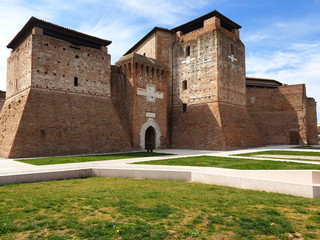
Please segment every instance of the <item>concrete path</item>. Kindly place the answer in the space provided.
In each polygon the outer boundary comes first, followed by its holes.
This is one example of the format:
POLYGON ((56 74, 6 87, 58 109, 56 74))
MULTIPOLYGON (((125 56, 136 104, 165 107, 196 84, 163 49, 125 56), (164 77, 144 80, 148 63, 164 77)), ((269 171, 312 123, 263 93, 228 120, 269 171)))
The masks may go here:
MULTIPOLYGON (((62 179, 63 175, 78 176, 70 174, 72 171, 89 170, 94 172, 89 176, 104 176, 127 177, 145 178, 166 179, 172 179, 207 183, 250 189, 284 193, 300 196, 311 197, 320 197, 320 171, 300 170, 240 170, 206 167, 173 166, 139 165, 129 163, 151 160, 207 155, 212 156, 228 156, 232 154, 248 153, 250 152, 271 150, 314 151, 310 150, 293 149, 292 146, 283 145, 279 146, 269 146, 256 148, 227 151, 186 150, 182 149, 163 149, 156 152, 176 154, 171 156, 163 156, 126 159, 79 163, 39 166, 35 166, 15 161, 12 159, 0 159, 0 185, 18 182, 39 181, 51 178, 45 178, 45 175, 60 172, 59 177, 53 177, 50 179, 62 179), (27 177, 32 175, 32 180, 24 181, 27 177), (187 177, 181 178, 181 173, 189 175, 187 177), (34 177, 37 173, 39 177, 34 177)), ((290 161, 306 163, 306 161, 289 160, 279 159, 278 161, 290 161)), ((260 160, 266 160, 266 158, 254 158, 260 160)), ((310 164, 320 164, 314 161, 310 164)), ((276 159, 269 159, 274 161, 276 159)))
MULTIPOLYGON (((74 168, 93 167, 111 167, 134 168, 153 168, 160 169, 170 167, 168 168, 189 169, 197 169, 198 167, 163 166, 143 165, 131 165, 130 163, 143 161, 183 157, 208 155, 209 156, 225 156, 239 158, 246 158, 248 157, 230 156, 234 154, 239 154, 260 151, 272 150, 307 151, 313 151, 317 152, 317 150, 300 149, 296 149, 292 148, 292 145, 278 145, 276 146, 270 146, 255 148, 235 150, 225 151, 192 150, 188 149, 162 149, 156 150, 156 152, 163 153, 173 154, 175 155, 152 157, 135 158, 116 160, 112 160, 92 162, 77 163, 65 164, 54 165, 36 166, 16 161, 13 159, 8 159, 0 158, 0 174, 26 173, 31 172, 66 169, 74 168)), ((320 162, 310 161, 311 162, 304 161, 294 160, 266 158, 260 158, 256 157, 252 159, 263 160, 284 161, 288 161, 305 163, 316 164, 320 164, 320 162)), ((206 169, 210 169, 210 171, 218 171, 222 168, 204 168, 206 169)), ((318 152, 320 153, 319 149, 318 152)))

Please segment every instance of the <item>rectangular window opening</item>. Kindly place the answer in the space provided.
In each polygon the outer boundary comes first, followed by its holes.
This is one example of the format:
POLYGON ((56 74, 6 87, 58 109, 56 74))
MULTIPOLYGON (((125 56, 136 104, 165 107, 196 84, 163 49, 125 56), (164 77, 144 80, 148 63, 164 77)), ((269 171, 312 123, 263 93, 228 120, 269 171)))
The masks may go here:
POLYGON ((74 77, 74 86, 78 86, 78 78, 76 77, 74 77))
POLYGON ((187 88, 187 81, 185 79, 182 83, 183 87, 183 90, 186 90, 187 88))
POLYGON ((183 106, 183 113, 185 113, 187 109, 187 104, 184 103, 183 106))

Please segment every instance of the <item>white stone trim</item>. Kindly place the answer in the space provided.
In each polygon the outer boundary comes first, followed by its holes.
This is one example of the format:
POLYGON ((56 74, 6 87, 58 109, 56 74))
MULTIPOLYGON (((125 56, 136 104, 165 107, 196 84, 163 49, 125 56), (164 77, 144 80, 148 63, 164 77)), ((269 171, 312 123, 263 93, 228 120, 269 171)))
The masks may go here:
POLYGON ((154 128, 155 132, 155 148, 156 150, 159 146, 160 148, 160 141, 161 133, 159 125, 157 124, 153 118, 149 118, 142 126, 140 132, 140 145, 141 149, 145 149, 145 134, 148 127, 152 126, 154 128))
POLYGON ((237 61, 237 60, 234 56, 233 54, 227 57, 230 59, 231 59, 232 62, 237 61))
POLYGON ((147 96, 147 92, 146 89, 138 88, 137 89, 137 95, 147 96))
POLYGON ((156 118, 156 113, 148 112, 146 112, 146 117, 149 118, 156 118))

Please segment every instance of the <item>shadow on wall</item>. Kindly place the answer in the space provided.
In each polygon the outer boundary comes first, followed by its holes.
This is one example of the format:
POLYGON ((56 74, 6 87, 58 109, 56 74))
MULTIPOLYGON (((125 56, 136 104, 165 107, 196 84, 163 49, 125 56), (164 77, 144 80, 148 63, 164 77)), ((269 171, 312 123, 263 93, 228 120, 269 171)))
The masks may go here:
POLYGON ((111 90, 112 100, 116 110, 124 126, 126 126, 127 133, 130 139, 131 146, 133 145, 132 134, 132 103, 132 86, 129 80, 123 72, 122 74, 122 70, 120 67, 112 65, 111 68, 111 90))
MULTIPOLYGON (((10 113, 11 123, 7 126, 14 126, 18 123, 18 128, 10 134, 15 136, 13 143, 8 143, 9 148, 6 153, 1 153, 7 157, 23 157, 50 156, 91 153, 127 151, 132 149, 124 128, 115 110, 115 108, 110 98, 105 97, 66 93, 62 92, 55 92, 42 89, 30 89, 25 95, 18 105, 12 106, 10 110, 16 113, 10 113)), ((8 141, 12 138, 5 138, 8 141)), ((11 99, 13 101, 19 99, 11 99)))
POLYGON ((255 124, 265 141, 266 145, 275 144, 303 144, 303 140, 301 138, 301 134, 303 137, 303 133, 299 132, 299 111, 298 109, 303 107, 298 105, 298 101, 302 103, 302 91, 297 93, 285 96, 279 88, 247 88, 246 92, 247 94, 247 108, 255 124), (296 101, 297 102, 296 109, 291 104, 296 101), (287 100, 291 98, 291 103, 287 100))
POLYGON ((228 105, 215 102, 216 103, 207 103, 190 105, 186 106, 181 103, 181 107, 173 107, 173 141, 172 148, 178 148, 203 149, 220 150, 224 150, 257 146, 263 145, 263 142, 249 115, 244 107, 233 107, 228 105))

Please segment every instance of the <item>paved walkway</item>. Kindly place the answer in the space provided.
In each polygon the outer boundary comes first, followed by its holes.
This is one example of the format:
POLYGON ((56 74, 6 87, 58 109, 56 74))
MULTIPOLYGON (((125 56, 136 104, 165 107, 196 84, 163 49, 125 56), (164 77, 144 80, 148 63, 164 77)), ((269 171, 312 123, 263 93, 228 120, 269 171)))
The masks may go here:
MULTIPOLYGON (((139 178, 179 180, 221 185, 246 189, 250 189, 271 192, 283 193, 311 198, 320 198, 320 171, 304 170, 239 170, 208 167, 175 166, 153 165, 129 164, 134 162, 163 159, 205 155, 216 156, 228 156, 232 154, 248 153, 250 152, 270 150, 297 150, 287 146, 271 146, 256 148, 227 151, 184 150, 182 149, 163 149, 156 152, 176 154, 171 156, 163 156, 125 159, 78 163, 37 166, 19 162, 12 159, 0 159, 0 185, 16 183, 40 181, 96 176, 139 178)), ((277 159, 268 159, 274 161, 290 161, 306 163, 306 161, 277 159)), ((254 158, 260 160, 266 160, 266 158, 254 158)), ((239 156, 231 156, 237 158, 244 158, 239 156)), ((320 164, 314 161, 310 164, 320 164)), ((313 151, 311 150, 301 150, 304 151, 313 151)))
MULTIPOLYGON (((171 156, 146 157, 116 160, 101 161, 91 162, 77 163, 63 164, 54 165, 36 166, 24 163, 19 162, 12 159, 8 159, 0 158, 0 175, 7 174, 26 173, 42 171, 58 170, 69 169, 88 168, 92 167, 119 168, 124 168, 135 169, 139 168, 144 169, 168 169, 195 170, 199 168, 203 171, 228 171, 228 170, 219 168, 215 168, 191 167, 173 166, 141 165, 134 165, 129 163, 142 161, 163 159, 205 155, 214 156, 226 156, 234 154, 246 153, 258 151, 273 150, 290 150, 294 151, 298 149, 292 148, 292 145, 278 145, 276 146, 270 146, 255 148, 226 151, 191 150, 181 149, 162 149, 156 150, 157 152, 175 154, 171 156)), ((277 159, 276 161, 290 161, 297 162, 306 163, 306 161, 277 159)), ((315 164, 320 164, 320 162, 310 161, 307 163, 315 164)), ((317 150, 299 149, 299 151, 315 151, 317 150)), ((266 160, 266 158, 254 158, 260 160, 266 160)), ((276 160, 271 158, 268 160, 276 160)), ((242 156, 237 158, 243 158, 242 156)))

